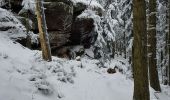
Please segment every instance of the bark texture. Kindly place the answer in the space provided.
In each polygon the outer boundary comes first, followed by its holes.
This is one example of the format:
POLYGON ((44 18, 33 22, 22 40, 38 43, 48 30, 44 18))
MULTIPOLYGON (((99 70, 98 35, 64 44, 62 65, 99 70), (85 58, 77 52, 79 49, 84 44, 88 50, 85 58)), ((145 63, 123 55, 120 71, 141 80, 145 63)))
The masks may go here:
POLYGON ((134 34, 133 49, 133 60, 134 84, 134 100, 150 100, 149 93, 148 75, 148 70, 146 56, 146 35, 147 37, 146 30, 146 7, 145 0, 133 0, 133 30, 134 34))
POLYGON ((156 49, 156 41, 157 43, 156 34, 156 11, 157 13, 156 8, 156 0, 149 0, 149 19, 148 34, 148 45, 149 43, 148 50, 149 68, 149 72, 150 84, 153 89, 157 91, 161 91, 160 86, 158 74, 157 67, 156 49))
POLYGON ((51 61, 52 60, 51 55, 51 51, 49 43, 48 35, 47 30, 45 17, 43 3, 42 4, 43 0, 36 0, 36 9, 38 24, 39 34, 41 47, 42 49, 42 53, 43 59, 47 61, 51 61))
POLYGON ((168 9, 169 15, 168 13, 169 17, 168 20, 169 18, 169 30, 168 43, 169 55, 169 61, 168 65, 169 71, 169 83, 168 83, 170 87, 170 0, 168 0, 168 9))

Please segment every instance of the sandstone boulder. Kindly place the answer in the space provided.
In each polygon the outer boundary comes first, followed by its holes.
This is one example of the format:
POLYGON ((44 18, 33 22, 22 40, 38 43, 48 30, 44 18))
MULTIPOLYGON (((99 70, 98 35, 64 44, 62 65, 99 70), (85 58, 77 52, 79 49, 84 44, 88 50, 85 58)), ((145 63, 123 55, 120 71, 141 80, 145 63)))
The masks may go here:
MULTIPOLYGON (((55 1, 57 2, 51 2, 46 4, 45 6, 46 10, 45 11, 47 24, 49 35, 50 42, 52 46, 57 47, 63 46, 63 45, 68 43, 69 38, 71 31, 72 22, 73 14, 73 6, 71 4, 69 5, 63 2, 59 2, 55 1)), ((52 1, 54 0, 50 0, 48 1, 52 1)))
POLYGON ((78 17, 74 22, 72 28, 72 30, 70 40, 72 44, 76 45, 80 44, 84 45, 85 48, 89 48, 91 43, 92 43, 93 37, 93 32, 94 26, 93 22, 94 23, 93 19, 89 18, 79 19, 78 17))
MULTIPOLYGON (((76 45, 82 45, 86 48, 89 48, 93 42, 94 42, 96 37, 94 37, 94 20, 91 18, 78 18, 79 15, 82 14, 83 11, 87 9, 88 5, 83 3, 79 2, 75 4, 70 0, 43 0, 47 3, 44 4, 45 9, 45 13, 47 25, 49 36, 50 44, 53 52, 59 51, 60 53, 60 49, 57 49, 65 46, 76 45)), ((25 17, 27 17, 33 22, 31 26, 31 30, 35 31, 33 32, 38 32, 37 22, 36 15, 30 11, 26 11, 28 12, 21 13, 20 16, 25 17)), ((95 7, 92 9, 96 10, 97 14, 100 14, 102 10, 103 9, 95 7)), ((14 3, 12 4, 22 5, 19 3, 23 0, 13 0, 14 3)), ((24 17, 23 19, 23 25, 24 23, 24 17)))
POLYGON ((13 12, 18 13, 22 8, 22 1, 24 0, 10 0, 10 5, 13 12))

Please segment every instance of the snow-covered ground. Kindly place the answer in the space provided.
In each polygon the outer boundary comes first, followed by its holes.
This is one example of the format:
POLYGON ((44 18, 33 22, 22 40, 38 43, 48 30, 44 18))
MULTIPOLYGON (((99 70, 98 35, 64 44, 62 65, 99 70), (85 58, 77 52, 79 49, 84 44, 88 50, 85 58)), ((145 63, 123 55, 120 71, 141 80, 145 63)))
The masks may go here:
MULTIPOLYGON (((0 32, 0 100, 59 100, 117 100, 132 100, 133 96, 133 80, 129 79, 126 75, 118 72, 114 74, 107 74, 107 68, 99 68, 96 63, 99 61, 93 60, 83 58, 80 63, 80 61, 61 59, 54 57, 52 62, 46 62, 41 59, 40 51, 33 51, 28 49, 13 41, 7 36, 5 32, 0 32)), ((166 100, 170 99, 170 94, 169 96, 167 87, 163 86, 164 92, 154 94, 154 90, 151 90, 151 100, 166 100)), ((121 58, 117 58, 110 63, 109 67, 113 67, 116 65, 120 67, 125 70, 127 70, 126 65, 120 63, 121 58)))

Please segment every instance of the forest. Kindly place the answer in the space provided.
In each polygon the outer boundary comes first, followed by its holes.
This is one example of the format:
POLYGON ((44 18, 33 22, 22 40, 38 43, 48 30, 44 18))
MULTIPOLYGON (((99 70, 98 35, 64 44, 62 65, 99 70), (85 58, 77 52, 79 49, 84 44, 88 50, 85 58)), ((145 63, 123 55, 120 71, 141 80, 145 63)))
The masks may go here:
POLYGON ((0 0, 0 100, 170 100, 170 0, 0 0))

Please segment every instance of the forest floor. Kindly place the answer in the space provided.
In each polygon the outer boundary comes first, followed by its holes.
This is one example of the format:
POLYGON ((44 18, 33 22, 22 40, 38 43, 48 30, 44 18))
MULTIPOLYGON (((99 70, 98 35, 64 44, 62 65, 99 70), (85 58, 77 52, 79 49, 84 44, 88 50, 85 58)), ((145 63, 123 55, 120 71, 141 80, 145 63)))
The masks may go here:
MULTIPOLYGON (((133 96, 133 80, 128 76, 131 72, 128 72, 127 65, 125 60, 121 58, 117 58, 107 65, 113 68, 116 66, 124 70, 123 74, 117 70, 117 73, 111 74, 107 74, 107 68, 100 68, 97 66, 98 60, 91 60, 86 58, 82 58, 81 61, 61 59, 54 57, 52 62, 46 62, 41 59, 41 55, 40 51, 35 50, 33 51, 26 48, 17 43, 10 40, 8 36, 6 36, 4 32, 0 32, 0 100, 132 100, 133 96), (120 63, 124 61, 124 64, 120 63)), ((170 100, 170 88, 166 86, 162 86, 163 92, 161 93, 155 93, 151 88, 151 100, 170 100)))

